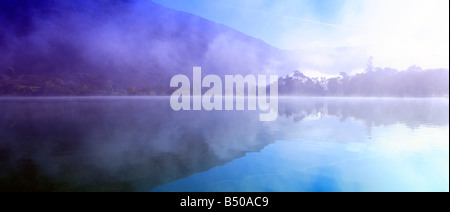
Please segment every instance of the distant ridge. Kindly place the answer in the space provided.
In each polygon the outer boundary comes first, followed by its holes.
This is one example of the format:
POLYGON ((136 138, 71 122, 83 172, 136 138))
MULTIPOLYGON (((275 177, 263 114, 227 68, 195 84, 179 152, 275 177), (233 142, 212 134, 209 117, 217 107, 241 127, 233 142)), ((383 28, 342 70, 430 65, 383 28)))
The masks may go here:
POLYGON ((5 26, 0 29, 0 77, 4 95, 20 95, 24 94, 47 95, 86 95, 95 94, 100 95, 127 94, 137 92, 145 94, 165 93, 171 77, 177 74, 191 75, 193 66, 202 66, 205 74, 254 74, 281 73, 286 74, 296 69, 285 60, 287 52, 276 48, 223 25, 214 23, 194 15, 165 8, 151 1, 136 0, 120 1, 90 0, 86 1, 52 0, 48 1, 38 0, 27 0, 23 1, 0 1, 0 25, 5 26))

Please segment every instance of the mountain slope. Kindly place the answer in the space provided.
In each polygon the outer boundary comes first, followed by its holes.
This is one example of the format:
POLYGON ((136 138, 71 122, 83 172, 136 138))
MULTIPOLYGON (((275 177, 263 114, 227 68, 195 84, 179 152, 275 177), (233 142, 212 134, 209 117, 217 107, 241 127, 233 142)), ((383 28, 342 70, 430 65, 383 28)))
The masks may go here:
POLYGON ((95 0, 76 2, 67 0, 57 1, 27 0, 18 2, 1 0, 0 5, 0 24, 4 27, 0 29, 0 72, 3 94, 31 93, 57 95, 105 94, 141 92, 146 94, 159 88, 168 87, 170 78, 177 74, 192 75, 192 66, 203 66, 203 74, 215 74, 219 75, 232 74, 287 74, 296 68, 293 64, 285 60, 287 52, 272 47, 259 40, 250 37, 230 28, 193 15, 165 8, 150 1, 140 0, 119 1, 95 0))

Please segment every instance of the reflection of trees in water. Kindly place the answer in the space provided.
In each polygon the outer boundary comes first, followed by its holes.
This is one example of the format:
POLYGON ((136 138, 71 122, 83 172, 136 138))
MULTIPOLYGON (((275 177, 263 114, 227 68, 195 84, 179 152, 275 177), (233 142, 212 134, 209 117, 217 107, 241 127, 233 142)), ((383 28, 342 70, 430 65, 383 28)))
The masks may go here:
POLYGON ((417 127, 421 125, 448 125, 449 121, 449 106, 448 99, 364 99, 314 98, 291 99, 287 98, 280 100, 279 111, 279 115, 292 118, 296 121, 301 121, 308 117, 313 117, 332 116, 339 117, 341 121, 351 118, 362 121, 370 127, 374 126, 398 124, 404 124, 410 127, 417 127))

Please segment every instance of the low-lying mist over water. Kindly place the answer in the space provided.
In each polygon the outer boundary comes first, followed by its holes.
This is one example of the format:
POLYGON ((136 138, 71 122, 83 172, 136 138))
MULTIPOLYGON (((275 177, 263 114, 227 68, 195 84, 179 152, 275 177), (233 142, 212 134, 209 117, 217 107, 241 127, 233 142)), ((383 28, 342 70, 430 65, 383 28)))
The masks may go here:
POLYGON ((388 189, 391 184, 399 183, 406 187, 392 187, 392 190, 448 191, 448 99, 396 99, 284 98, 280 99, 280 116, 276 122, 259 122, 257 111, 174 112, 168 106, 168 98, 76 98, 16 99, 0 99, 0 133, 2 137, 0 144, 0 190, 43 191, 149 191, 155 188, 159 191, 285 191, 313 191, 323 185, 323 190, 344 191, 368 191, 388 189), (361 175, 366 168, 376 164, 378 175, 365 178, 361 175), (200 180, 202 186, 197 183, 178 184, 179 179, 200 180), (373 155, 379 157, 374 161, 358 160, 373 155), (256 175, 260 179, 247 185, 249 177, 256 175), (316 173, 313 167, 326 167, 323 173, 316 173), (343 181, 354 186, 349 187, 336 183, 343 181), (215 186, 211 186, 224 180, 232 180, 215 186), (312 179, 319 187, 308 184, 312 179), (420 185, 412 179, 421 178, 420 185), (325 186, 334 181, 333 187, 325 186), (339 166, 333 166, 333 162, 339 162, 339 166), (354 160, 361 162, 355 167, 354 160), (268 183, 276 179, 277 184, 268 183), (276 177, 283 170, 284 175, 276 177))

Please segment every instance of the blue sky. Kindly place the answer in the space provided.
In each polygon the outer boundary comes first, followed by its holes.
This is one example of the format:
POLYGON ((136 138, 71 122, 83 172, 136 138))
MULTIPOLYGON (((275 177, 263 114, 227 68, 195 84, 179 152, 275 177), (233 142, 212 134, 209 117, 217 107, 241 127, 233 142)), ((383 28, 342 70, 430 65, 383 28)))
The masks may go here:
MULTIPOLYGON (((170 8, 195 14, 218 23, 224 24, 253 37, 261 39, 269 44, 280 48, 289 50, 346 47, 363 47, 368 49, 367 55, 374 56, 374 65, 384 67, 388 66, 399 69, 405 69, 414 64, 426 68, 449 68, 449 0, 281 0, 152 0, 155 2, 170 8)), ((311 60, 322 61, 319 55, 311 60)))
POLYGON ((328 31, 339 29, 332 25, 337 25, 339 12, 344 5, 344 1, 336 0, 286 0, 282 1, 264 0, 188 0, 153 0, 157 3, 170 8, 195 14, 218 23, 224 24, 240 31, 248 35, 261 39, 270 44, 281 48, 288 49, 293 47, 285 44, 281 40, 285 32, 301 27, 319 28, 324 34, 328 31))

